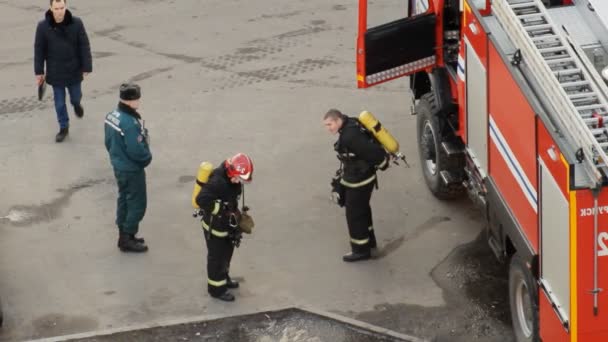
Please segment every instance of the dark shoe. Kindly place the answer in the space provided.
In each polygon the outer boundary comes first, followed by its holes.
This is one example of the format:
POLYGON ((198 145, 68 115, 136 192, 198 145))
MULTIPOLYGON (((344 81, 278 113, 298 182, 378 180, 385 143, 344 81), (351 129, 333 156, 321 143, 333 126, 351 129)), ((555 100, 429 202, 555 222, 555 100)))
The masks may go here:
POLYGON ((82 118, 84 115, 84 110, 81 104, 79 104, 74 106, 75 115, 79 118, 82 118))
POLYGON ((364 253, 355 253, 351 252, 343 256, 343 261, 346 262, 355 262, 365 260, 367 260, 371 258, 371 256, 370 252, 364 253))
POLYGON ((230 278, 227 282, 226 287, 229 289, 235 289, 239 288, 239 282, 231 279, 230 278))
POLYGON ((230 302, 234 301, 235 299, 234 295, 230 294, 232 293, 225 292, 220 295, 211 295, 212 297, 223 301, 230 302))
POLYGON ((58 143, 62 142, 68 136, 69 132, 69 128, 67 127, 63 128, 61 128, 59 132, 56 135, 55 141, 58 143))
POLYGON ((131 235, 129 234, 121 233, 119 238, 118 245, 119 249, 123 252, 129 252, 140 253, 148 251, 148 247, 145 244, 139 243, 131 239, 131 235))
POLYGON ((132 240, 138 243, 143 244, 145 243, 145 239, 140 237, 139 238, 134 235, 136 234, 131 234, 130 236, 132 240))

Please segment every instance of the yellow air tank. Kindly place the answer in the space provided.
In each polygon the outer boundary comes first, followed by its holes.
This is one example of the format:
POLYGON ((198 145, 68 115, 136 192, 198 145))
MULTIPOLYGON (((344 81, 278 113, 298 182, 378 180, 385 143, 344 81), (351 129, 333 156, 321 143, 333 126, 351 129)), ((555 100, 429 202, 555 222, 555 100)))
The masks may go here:
POLYGON ((367 111, 362 111, 358 118, 359 122, 374 135, 374 136, 386 150, 389 153, 394 155, 398 154, 399 150, 399 144, 395 138, 390 134, 386 128, 382 126, 380 122, 377 120, 373 114, 367 111))
POLYGON ((209 177, 213 170, 213 165, 209 162, 202 162, 199 167, 192 195, 192 206, 196 209, 200 209, 196 202, 196 198, 200 192, 204 184, 208 181, 209 177))

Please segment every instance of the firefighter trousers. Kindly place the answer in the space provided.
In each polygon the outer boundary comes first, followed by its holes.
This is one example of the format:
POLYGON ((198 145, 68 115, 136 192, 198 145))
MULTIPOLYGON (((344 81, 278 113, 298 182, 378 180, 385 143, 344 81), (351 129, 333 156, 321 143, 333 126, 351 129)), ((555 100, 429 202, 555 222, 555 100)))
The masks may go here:
POLYGON ((207 248, 207 272, 208 292, 213 296, 218 296, 227 291, 227 285, 230 278, 229 275, 229 269, 234 249, 234 246, 228 237, 217 237, 205 232, 205 237, 207 248))
POLYGON ((345 187, 345 205, 346 217, 350 238, 350 242, 353 253, 369 253, 371 248, 376 248, 376 239, 373 227, 372 212, 370 202, 375 182, 356 188, 345 187))

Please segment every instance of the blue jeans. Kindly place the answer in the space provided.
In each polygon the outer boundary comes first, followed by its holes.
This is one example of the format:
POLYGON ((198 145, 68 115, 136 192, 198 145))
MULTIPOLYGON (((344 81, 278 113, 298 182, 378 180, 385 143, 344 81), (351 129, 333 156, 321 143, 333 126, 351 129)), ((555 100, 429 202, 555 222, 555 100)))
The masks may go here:
MULTIPOLYGON (((66 87, 62 86, 53 86, 54 103, 58 121, 60 128, 65 128, 69 127, 69 120, 66 103, 66 87)), ((70 101, 73 106, 79 105, 82 97, 81 82, 80 82, 67 86, 70 97, 70 101)))

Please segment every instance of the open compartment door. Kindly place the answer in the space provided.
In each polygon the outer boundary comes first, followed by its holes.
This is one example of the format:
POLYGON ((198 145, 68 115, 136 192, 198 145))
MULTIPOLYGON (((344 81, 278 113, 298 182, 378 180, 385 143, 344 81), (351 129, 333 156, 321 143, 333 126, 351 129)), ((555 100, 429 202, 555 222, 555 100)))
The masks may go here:
POLYGON ((431 11, 398 20, 367 29, 367 0, 359 0, 359 28, 357 42, 357 83, 359 88, 365 88, 397 78, 409 75, 435 65, 437 60, 436 55, 436 25, 437 19, 435 14, 431 11))

